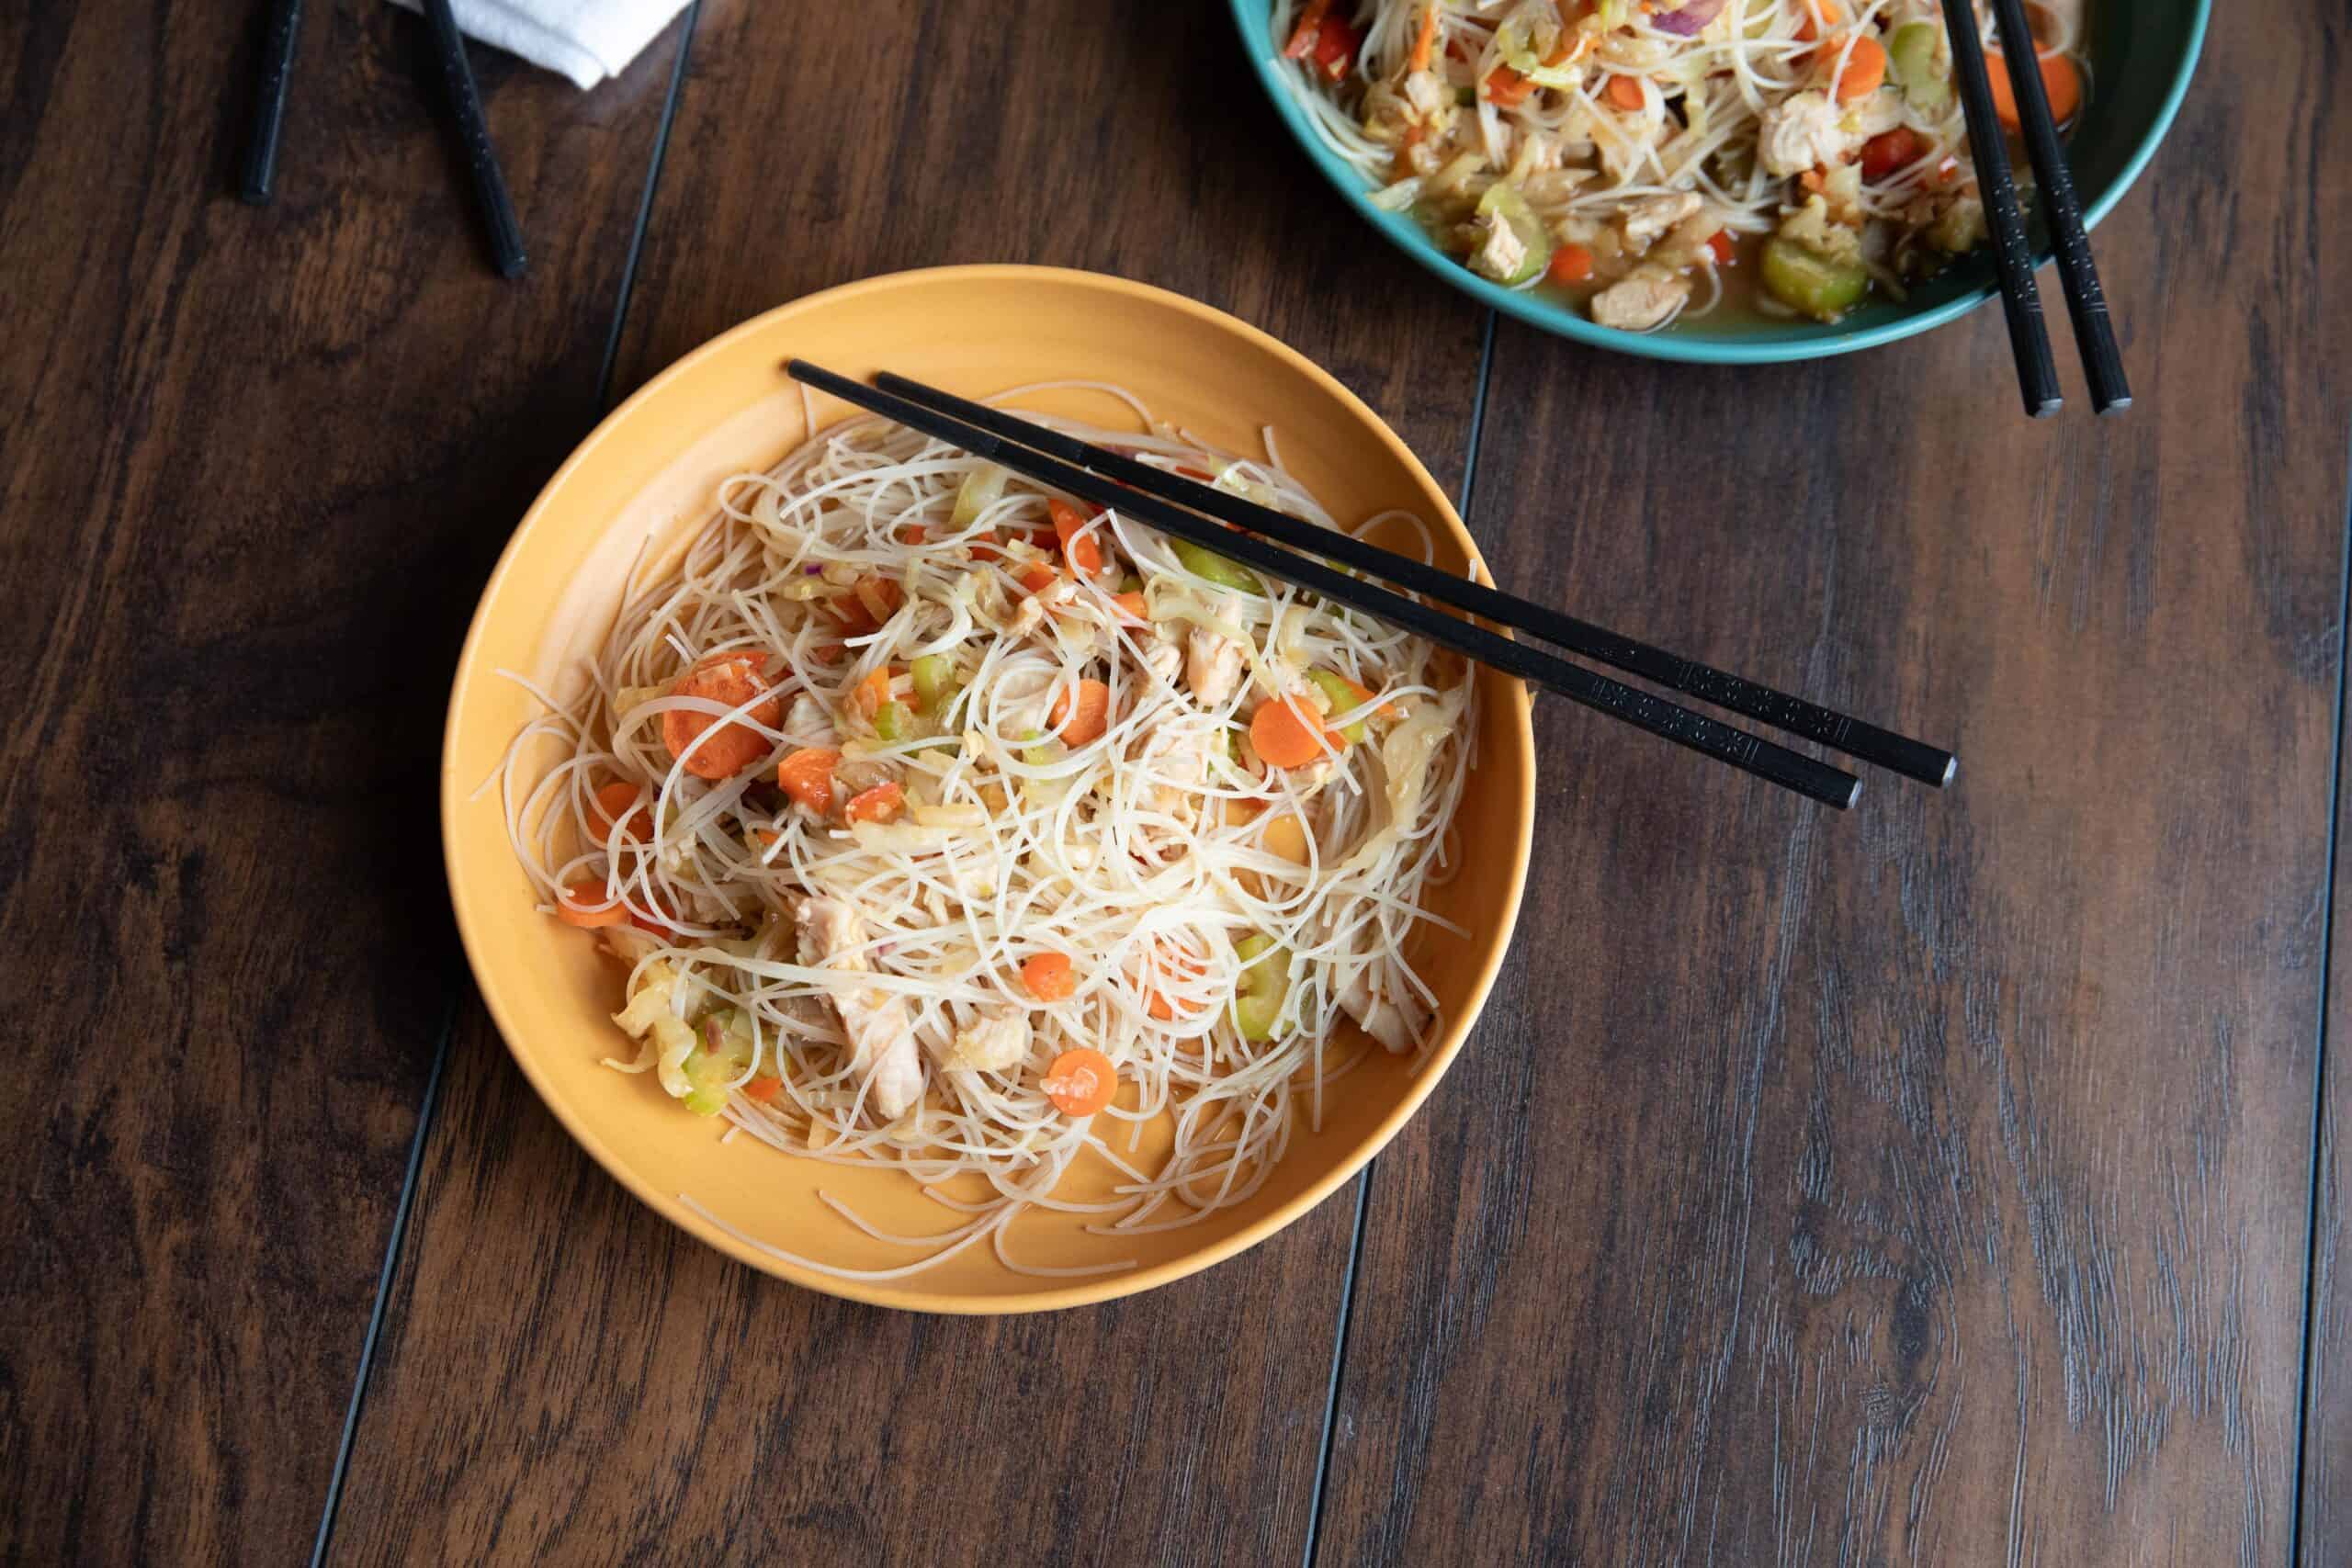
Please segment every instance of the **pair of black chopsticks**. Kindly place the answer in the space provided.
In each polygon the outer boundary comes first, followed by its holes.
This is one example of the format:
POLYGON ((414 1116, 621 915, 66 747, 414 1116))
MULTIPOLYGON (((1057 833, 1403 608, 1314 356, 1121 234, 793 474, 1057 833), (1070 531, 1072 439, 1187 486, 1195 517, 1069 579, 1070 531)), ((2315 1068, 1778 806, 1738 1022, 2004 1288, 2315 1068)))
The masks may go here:
MULTIPOLYGON (((2042 79, 2039 51, 2020 0, 1992 0, 2005 62, 2031 166, 2040 184, 2063 288, 2096 412, 2104 415, 2129 408, 2132 397, 2070 174, 2042 79)), ((2055 413, 2064 403, 2036 284, 2034 258, 2014 183, 1972 0, 1942 0, 1983 202, 1996 255, 2007 321, 2027 412, 2037 419, 2055 413)))
POLYGON ((1858 797, 1860 782, 1838 769, 1326 564, 1334 561, 1450 605, 1909 777, 1940 786, 1952 778, 1957 760, 1946 751, 1663 650, 1426 564, 917 382, 884 372, 873 388, 796 358, 785 367, 795 379, 1063 491, 1117 510, 1170 536, 1204 547, 1802 795, 1845 809, 1858 797))
MULTIPOLYGON (((510 280, 523 274, 527 259, 520 229, 491 142, 481 104, 449 0, 420 0, 432 31, 439 67, 497 271, 510 280)), ((301 0, 272 0, 255 90, 254 109, 241 191, 248 203, 266 204, 272 198, 282 125, 300 17, 301 0)))

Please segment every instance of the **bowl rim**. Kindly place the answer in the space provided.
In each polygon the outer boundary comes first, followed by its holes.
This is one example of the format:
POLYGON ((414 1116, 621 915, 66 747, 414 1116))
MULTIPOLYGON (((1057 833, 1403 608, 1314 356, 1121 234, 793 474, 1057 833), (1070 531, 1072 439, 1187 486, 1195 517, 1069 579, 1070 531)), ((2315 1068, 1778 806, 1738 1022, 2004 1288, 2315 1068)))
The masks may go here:
MULTIPOLYGON (((1251 58, 1261 85, 1293 138, 1348 205, 1417 263, 1491 308, 1553 333, 1611 351, 1668 361, 1717 365, 1779 364, 1833 356, 1883 345, 1937 328, 1973 311, 1997 295, 1997 282, 1991 280, 1940 304, 1854 330, 1792 341, 1747 343, 1679 337, 1670 330, 1639 333, 1604 327, 1538 295, 1504 287, 1479 276, 1437 249, 1409 214, 1391 213, 1372 206, 1359 174, 1319 141, 1297 99, 1298 86, 1272 45, 1270 7, 1261 0, 1229 0, 1241 43, 1251 58)), ((2084 209, 2085 228, 2095 229, 2134 184, 2171 128, 2202 53, 2213 0, 2192 0, 2193 10, 2184 48, 2156 114, 2113 183, 2084 209)), ((2053 260, 2052 248, 2041 246, 2034 254, 2037 272, 2053 260)))
POLYGON ((575 1117, 518 1042, 504 987, 486 969, 470 898, 459 893, 459 851, 454 823, 474 792, 456 773, 460 721, 476 675, 492 609, 540 520, 596 449, 668 388, 742 339, 773 330, 779 322, 858 297, 954 279, 1076 286, 1122 295, 1175 310, 1232 333, 1312 380, 1363 428, 1385 445, 1437 506, 1437 521, 1457 539, 1474 573, 1493 581, 1477 543, 1432 475, 1386 422, 1320 365, 1247 321, 1165 288, 1082 269, 1013 264, 970 264, 906 270, 856 280, 812 292, 763 311, 695 346, 660 372, 598 422, 541 488, 504 546, 478 598, 453 675, 442 737, 439 801, 444 873, 462 947, 478 992, 504 1045, 542 1103, 571 1139, 631 1196, 695 1239, 764 1273, 820 1293, 889 1308, 949 1315, 1006 1315, 1075 1307, 1132 1295, 1190 1277, 1264 1241, 1327 1200, 1382 1151, 1425 1102, 1459 1055, 1485 1009, 1515 931, 1532 858, 1536 764, 1530 694, 1523 682, 1506 681, 1502 712, 1488 714, 1520 766, 1513 852, 1499 917, 1478 959, 1469 1006, 1408 1082, 1398 1102, 1367 1134, 1299 1193, 1230 1235, 1154 1266, 1016 1294, 956 1294, 907 1280, 845 1280, 803 1269, 739 1240, 640 1178, 616 1149, 575 1117))

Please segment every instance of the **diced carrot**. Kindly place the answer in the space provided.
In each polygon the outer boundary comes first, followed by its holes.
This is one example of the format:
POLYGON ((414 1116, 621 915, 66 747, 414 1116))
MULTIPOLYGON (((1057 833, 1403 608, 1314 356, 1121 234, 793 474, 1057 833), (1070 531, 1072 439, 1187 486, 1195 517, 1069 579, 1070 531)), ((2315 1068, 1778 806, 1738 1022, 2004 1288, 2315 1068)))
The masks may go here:
POLYGON ((1523 102, 1534 91, 1534 83, 1508 65, 1498 65, 1484 79, 1482 89, 1486 97, 1498 106, 1506 107, 1514 107, 1523 102))
POLYGON ((605 901, 605 889, 603 885, 584 878, 563 888, 556 902, 557 916, 566 923, 579 928, 598 928, 622 924, 630 919, 625 905, 618 899, 605 901))
POLYGON ((1363 40, 1349 21, 1339 16, 1327 16, 1320 28, 1312 53, 1314 62, 1327 80, 1335 84, 1343 81, 1350 73, 1363 40))
POLYGON ((1595 260, 1593 254, 1588 247, 1574 243, 1564 243, 1555 248, 1547 268, 1547 278, 1554 283, 1563 285, 1577 285, 1589 280, 1593 275, 1595 260))
MULTIPOLYGON (((2079 107, 2081 96, 2080 74, 2071 61, 2060 53, 2044 53, 2038 56, 2042 82, 2053 120, 2061 125, 2072 118, 2079 107)), ((2016 130, 2021 126, 2021 119, 2005 60, 1998 52, 1987 51, 1987 63, 1996 114, 2003 125, 2016 130)))
POLYGON ((1139 590, 1113 595, 1113 602, 1124 615, 1137 622, 1148 621, 1148 607, 1145 593, 1139 590))
POLYGON ((1800 186, 1809 193, 1819 194, 1824 188, 1826 181, 1820 167, 1804 170, 1799 176, 1800 186))
POLYGON ((1868 96, 1878 90, 1885 76, 1887 57, 1884 48, 1872 37, 1865 35, 1855 39, 1837 83, 1836 96, 1841 102, 1853 102, 1868 96))
POLYGON ((896 581, 884 577, 869 576, 859 579, 854 586, 854 592, 873 626, 877 628, 893 615, 903 602, 903 592, 896 581))
POLYGON ((1736 254, 1735 243, 1728 230, 1718 230, 1706 243, 1717 266, 1731 265, 1736 254))
POLYGON ((899 525, 896 531, 898 542, 907 545, 919 545, 927 541, 926 530, 920 525, 908 524, 899 525))
POLYGON ((1431 63, 1438 29, 1438 0, 1425 0, 1419 27, 1409 55, 1408 69, 1412 71, 1427 71, 1431 63))
POLYGON ((1274 767, 1288 768, 1301 766, 1325 754, 1317 737, 1335 752, 1346 745, 1343 738, 1325 728, 1313 711, 1295 700, 1277 697, 1261 703, 1250 723, 1250 739, 1260 757, 1274 767))
POLYGON ((1025 590, 1032 593, 1039 592, 1052 584, 1059 575, 1051 567, 1042 562, 1034 562, 1021 568, 1016 575, 1025 590))
POLYGON ((1863 145, 1859 158, 1863 179, 1873 183, 1883 180, 1917 161, 1925 152, 1926 144, 1917 132, 1906 127, 1899 126, 1873 137, 1863 145))
POLYGON ((1118 1087, 1115 1067, 1101 1052, 1081 1045, 1062 1053, 1055 1059, 1042 1086, 1056 1107, 1070 1117, 1088 1117, 1101 1111, 1114 1100, 1118 1087))
POLYGON ((854 795, 846 806, 846 817, 851 822, 863 821, 888 823, 895 819, 903 808, 903 792, 899 783, 887 781, 854 795))
POLYGON ((1103 734, 1107 727, 1110 701, 1110 689, 1102 681, 1088 678, 1078 682, 1076 710, 1072 716, 1069 692, 1066 689, 1057 694, 1049 711, 1048 723, 1065 744, 1072 746, 1085 745, 1103 734))
POLYGON ((820 817, 830 813, 834 795, 833 773, 842 757, 838 750, 810 748, 793 751, 778 764, 778 784, 788 797, 820 817))
MULTIPOLYGON (((1162 964, 1158 957, 1163 950, 1155 948, 1154 964, 1149 974, 1153 979, 1180 971, 1195 977, 1204 971, 1204 964, 1188 953, 1176 951, 1162 964)), ((1151 1018, 1164 1021, 1173 1021, 1178 1006, 1154 986, 1148 983, 1144 988, 1145 1010, 1151 1018)), ((1203 1004, 1195 1002, 1182 1003, 1182 1010, 1188 1014, 1198 1012, 1203 1004)))
POLYGON ((1065 999, 1075 992, 1076 985, 1071 961, 1067 954, 1047 951, 1035 953, 1023 963, 1020 973, 1025 988, 1040 1001, 1049 1002, 1065 999))
POLYGON ((1330 9, 1331 0, 1308 0, 1301 11, 1283 53, 1289 59, 1306 59, 1316 45, 1325 17, 1330 9))
POLYGON ((1604 88, 1604 96, 1611 105, 1623 111, 1638 112, 1645 107, 1646 97, 1641 80, 1629 75, 1616 74, 1610 78, 1604 88))
POLYGON ((841 663, 846 656, 846 648, 838 644, 824 644, 812 647, 811 654, 818 663, 830 666, 841 663))
POLYGON ((743 1086, 742 1090, 746 1097, 758 1103, 766 1104, 773 1103, 779 1098, 782 1089, 781 1079, 773 1076, 763 1075, 752 1078, 743 1086))
POLYGON ((644 794, 639 785, 617 780, 601 786, 594 795, 588 815, 589 826, 600 843, 609 839, 615 823, 619 822, 623 840, 642 841, 650 836, 653 823, 650 809, 639 805, 644 794))
POLYGON ((1058 499, 1048 499, 1048 511, 1059 545, 1074 570, 1084 575, 1092 576, 1102 570, 1103 558, 1100 539, 1095 534, 1080 534, 1091 519, 1073 506, 1058 499))
MULTIPOLYGON (((771 743, 745 723, 729 722, 715 734, 705 734, 719 722, 712 714, 673 709, 662 715, 664 743, 674 759, 683 758, 687 771, 704 779, 728 778, 766 755, 771 743)), ((671 695, 694 697, 732 707, 742 705, 770 690, 756 655, 734 652, 708 657, 694 665, 672 689, 671 695)), ((773 728, 780 719, 780 703, 772 696, 750 708, 747 716, 753 723, 773 728)))
POLYGON ((853 701, 861 712, 870 719, 883 704, 890 700, 891 670, 886 665, 876 669, 859 681, 853 690, 853 701))

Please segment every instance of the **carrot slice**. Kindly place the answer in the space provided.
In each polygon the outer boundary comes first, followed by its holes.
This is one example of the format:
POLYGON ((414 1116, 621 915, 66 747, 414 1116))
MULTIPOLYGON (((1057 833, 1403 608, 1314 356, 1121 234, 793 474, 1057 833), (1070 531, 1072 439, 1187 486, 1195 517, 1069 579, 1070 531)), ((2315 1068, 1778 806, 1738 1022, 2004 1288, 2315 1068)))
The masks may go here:
POLYGON ((1022 964, 1021 976, 1024 986, 1037 1000, 1050 1002, 1066 998, 1074 993, 1076 985, 1071 961, 1066 953, 1048 951, 1034 954, 1022 964))
POLYGON ((1499 107, 1510 107, 1522 103, 1534 91, 1534 83, 1507 65, 1498 65, 1486 77, 1483 85, 1486 96, 1499 107))
POLYGON ((617 780, 598 788, 592 798, 587 822, 599 843, 609 839, 615 823, 620 823, 622 839, 641 842, 650 836, 653 821, 649 808, 639 805, 644 795, 639 785, 617 780))
POLYGON ((1884 48, 1873 38, 1866 35, 1856 39, 1837 83, 1836 96, 1840 102, 1853 102, 1877 92, 1886 74, 1887 56, 1884 48))
POLYGON ((1021 568, 1016 575, 1025 590, 1032 593, 1039 592, 1053 583, 1059 575, 1051 567, 1042 562, 1034 562, 1021 568))
POLYGON ((1148 610, 1145 593, 1139 590, 1113 595, 1113 602, 1125 616, 1137 622, 1148 622, 1148 610))
POLYGON ((1595 262, 1593 253, 1582 244, 1566 243, 1556 247, 1547 269, 1548 279, 1555 284, 1573 285, 1586 282, 1593 276, 1595 262))
POLYGON ((903 791, 897 782, 885 782, 862 792, 852 797, 846 807, 846 817, 851 821, 890 822, 899 816, 903 807, 903 791))
MULTIPOLYGON (((2061 125, 2071 118, 2080 107, 2081 78, 2073 62, 2062 54, 2051 53, 2038 56, 2044 88, 2053 120, 2061 125)), ((2005 61, 1998 52, 1987 51, 1988 71, 1997 116, 2003 125, 2016 130, 2021 126, 2021 118, 2005 61)))
POLYGON ((882 705, 890 700, 891 669, 886 665, 876 670, 859 681, 853 691, 853 700, 863 714, 870 718, 876 713, 882 705))
MULTIPOLYGON (((701 778, 715 780, 729 777, 766 755, 771 743, 748 725, 731 721, 707 735, 720 721, 709 713, 673 709, 662 715, 664 743, 673 759, 683 759, 687 771, 701 778)), ((672 689, 671 695, 693 697, 731 707, 744 704, 772 689, 761 671, 759 656, 741 651, 708 656, 691 668, 672 689)), ((780 721, 780 703, 772 696, 749 708, 747 716, 753 723, 773 728, 780 721)))
POLYGON ((1274 767, 1290 768, 1303 765, 1324 754, 1317 737, 1334 751, 1345 746, 1344 739, 1322 727, 1319 717, 1292 699, 1272 698, 1261 705, 1250 722, 1250 739, 1260 757, 1274 767))
POLYGON ((1057 1056, 1042 1086, 1056 1107, 1070 1117, 1091 1116, 1103 1110, 1115 1097, 1118 1086, 1115 1068, 1106 1056, 1091 1047, 1075 1047, 1057 1056))
POLYGON ((1100 539, 1093 534, 1080 534, 1091 519, 1073 506, 1057 499, 1048 499, 1048 512, 1061 548, 1074 569, 1084 575, 1091 576, 1101 571, 1104 561, 1100 539))
POLYGON ((778 784, 792 800, 820 817, 830 812, 834 794, 833 774, 842 756, 839 751, 827 749, 802 749, 788 754, 778 766, 778 784))
POLYGON ((1066 745, 1081 746, 1100 737, 1107 728, 1110 699, 1109 688, 1103 682, 1089 678, 1079 682, 1075 714, 1072 717, 1070 696, 1067 689, 1057 694, 1049 711, 1048 723, 1066 745))
POLYGON ((1604 89, 1604 96, 1614 107, 1626 112, 1638 112, 1644 108, 1646 99, 1641 82, 1634 77, 1620 74, 1611 76, 1604 89))
POLYGON ((1425 0, 1419 27, 1410 52, 1408 69, 1412 71, 1425 71, 1429 69, 1433 54, 1439 22, 1437 0, 1425 0))
POLYGON ((779 1077, 763 1075, 752 1078, 743 1086, 742 1091, 746 1097, 759 1103, 766 1104, 775 1102, 781 1092, 782 1085, 779 1077))
POLYGON ((584 879, 562 888, 556 903, 556 914, 564 923, 582 928, 598 928, 617 925, 628 921, 630 917, 624 904, 618 898, 605 903, 605 889, 602 884, 584 879))

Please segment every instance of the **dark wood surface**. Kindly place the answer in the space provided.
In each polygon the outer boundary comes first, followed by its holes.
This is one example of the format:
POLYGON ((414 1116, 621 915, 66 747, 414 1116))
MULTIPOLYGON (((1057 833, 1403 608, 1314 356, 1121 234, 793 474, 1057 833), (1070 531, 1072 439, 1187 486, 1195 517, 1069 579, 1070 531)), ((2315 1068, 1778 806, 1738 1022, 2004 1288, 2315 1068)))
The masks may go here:
POLYGON ((28 1562, 288 1562, 310 1550, 330 1482, 428 1069, 462 979, 439 877, 434 807, 440 711, 469 597, 540 477, 585 427, 662 103, 661 62, 590 107, 546 76, 484 61, 496 134, 542 257, 520 288, 488 276, 411 41, 415 25, 381 6, 311 6, 293 89, 277 205, 254 211, 232 198, 253 43, 239 7, 95 3, 8 9, 0 28, 9 98, 0 117, 0 487, 6 519, 0 647, 17 705, 0 785, 0 893, 14 1066, 0 1094, 9 1178, 0 1243, 0 1558, 28 1562))
POLYGON ((336 1561, 1274 1562, 2341 1562, 2352 1524, 2352 1289, 2337 1264, 2352 1089, 2336 1071, 2314 1221, 2312 1089, 2327 996, 2352 309, 2335 276, 2352 227, 2352 127, 2326 74, 2352 38, 2326 0, 2225 6, 2176 135, 2098 241, 2142 402, 2122 421, 2018 422, 1996 315, 1851 361, 1724 373, 1609 357, 1499 324, 1388 252, 1317 180, 1244 78, 1223 8, 1032 5, 1015 27, 956 7, 790 7, 704 0, 620 80, 589 94, 479 50, 474 62, 535 260, 520 287, 489 276, 409 18, 370 0, 311 7, 275 209, 233 203, 248 17, 94 0, 1 15, 0 338, 0 655, 24 694, 0 778, 0 894, 19 1062, 0 1099, 12 1167, 0 1269, 0 1560, 281 1562, 304 1553, 328 1514, 336 1561), (1501 578, 1611 623, 1953 744, 1964 773, 1941 798, 1882 780, 1849 818, 1805 808, 1566 706, 1539 708, 1544 810, 1519 944, 1470 1051, 1370 1176, 1359 1260, 1352 1188, 1266 1245, 1188 1282, 1104 1308, 991 1323, 884 1314, 790 1289, 684 1243, 577 1154, 513 1068, 454 957, 430 809, 442 696, 458 631, 505 531, 611 396, 742 316, 817 288, 903 266, 1006 258, 1092 266, 1177 288, 1261 324, 1332 367, 1457 486, 1501 578), (375 1343, 369 1328, 421 1114, 422 1159, 375 1343))

